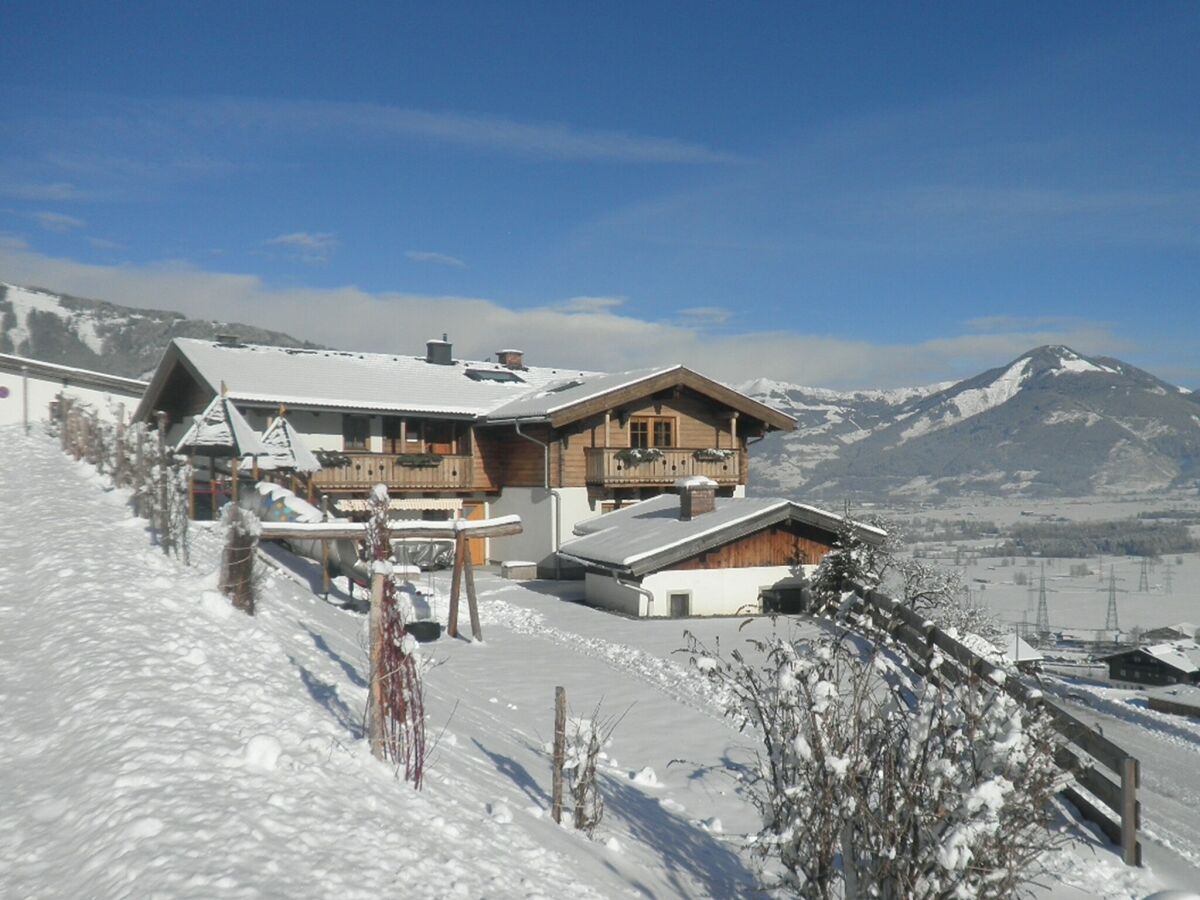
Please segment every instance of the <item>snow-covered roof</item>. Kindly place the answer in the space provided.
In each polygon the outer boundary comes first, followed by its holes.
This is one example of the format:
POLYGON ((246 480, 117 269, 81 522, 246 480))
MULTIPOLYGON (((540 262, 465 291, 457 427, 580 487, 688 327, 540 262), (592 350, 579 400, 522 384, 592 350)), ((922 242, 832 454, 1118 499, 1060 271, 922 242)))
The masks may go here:
POLYGON ((1200 645, 1193 638, 1159 643, 1122 651, 1103 657, 1108 659, 1133 652, 1139 652, 1150 656, 1182 673, 1188 674, 1200 671, 1200 645))
POLYGON ((529 392, 491 410, 488 415, 489 421, 509 421, 517 419, 544 418, 556 412, 625 387, 630 387, 654 377, 682 368, 678 364, 655 368, 649 368, 617 373, 596 373, 559 378, 542 386, 540 390, 529 392))
MULTIPOLYGON (((640 576, 785 520, 794 520, 835 533, 843 521, 842 517, 814 507, 780 498, 717 498, 713 510, 686 520, 680 519, 680 497, 675 494, 664 494, 580 523, 573 530, 578 537, 562 544, 559 552, 582 563, 640 576)), ((883 540, 887 533, 871 526, 856 523, 860 536, 869 543, 883 540)))
POLYGON ((224 381, 228 396, 238 403, 265 404, 285 403, 291 407, 321 407, 475 418, 506 402, 552 382, 589 373, 549 368, 529 368, 516 371, 492 362, 454 360, 449 366, 431 363, 421 356, 302 349, 246 344, 232 345, 193 339, 176 339, 173 343, 186 362, 215 392, 224 381))
POLYGON ((1036 662, 1044 659, 1041 653, 1025 641, 1018 635, 1014 633, 1009 635, 998 644, 1007 660, 1014 662, 1036 662))
POLYGON ((285 416, 280 415, 274 419, 261 438, 262 445, 267 448, 268 455, 258 460, 261 469, 286 469, 304 473, 315 473, 323 467, 306 445, 303 439, 288 422, 285 416))
POLYGON ((272 452, 263 445, 256 433, 237 410, 230 398, 217 395, 200 415, 195 416, 192 424, 177 444, 176 451, 205 452, 224 452, 231 456, 269 456, 272 452))
POLYGON ((91 386, 99 389, 132 397, 141 397, 147 386, 147 382, 129 378, 8 354, 0 354, 0 370, 20 374, 25 370, 32 377, 72 384, 91 386))

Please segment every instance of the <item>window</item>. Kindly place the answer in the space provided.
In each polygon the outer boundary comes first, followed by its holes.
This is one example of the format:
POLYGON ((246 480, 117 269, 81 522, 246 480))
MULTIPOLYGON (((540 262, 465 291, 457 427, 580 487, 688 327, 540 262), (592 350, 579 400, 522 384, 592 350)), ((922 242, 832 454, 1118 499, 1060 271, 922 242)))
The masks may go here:
POLYGON ((521 378, 512 371, 504 370, 492 370, 468 369, 463 373, 469 378, 476 381, 484 381, 506 383, 524 383, 524 379, 521 378))
POLYGON ((647 448, 654 447, 667 448, 675 446, 674 439, 674 419, 663 417, 640 416, 630 418, 630 448, 647 448))
POLYGON ((350 415, 343 415, 343 432, 344 450, 358 450, 365 451, 369 449, 370 433, 370 420, 368 416, 350 415))
POLYGON ((384 451, 390 453, 403 453, 404 449, 401 442, 402 420, 394 417, 388 417, 383 419, 383 437, 384 451))

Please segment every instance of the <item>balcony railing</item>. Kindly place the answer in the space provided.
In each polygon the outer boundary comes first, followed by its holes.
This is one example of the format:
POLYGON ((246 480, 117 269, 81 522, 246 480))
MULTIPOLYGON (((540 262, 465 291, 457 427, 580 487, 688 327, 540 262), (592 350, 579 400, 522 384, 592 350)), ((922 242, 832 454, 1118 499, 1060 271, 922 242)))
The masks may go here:
POLYGON ((721 459, 705 458, 715 455, 712 451, 678 448, 658 448, 661 458, 630 459, 630 450, 618 448, 585 448, 586 460, 586 479, 588 484, 609 486, 630 485, 667 485, 682 477, 700 475, 708 477, 722 485, 734 485, 742 483, 742 454, 738 451, 729 451, 721 459))
POLYGON ((468 455, 449 455, 438 457, 435 465, 421 466, 404 465, 398 462, 398 455, 358 452, 342 453, 348 461, 345 465, 325 468, 315 474, 313 479, 317 488, 330 489, 368 489, 378 483, 384 483, 392 490, 468 490, 472 487, 473 457, 468 455))

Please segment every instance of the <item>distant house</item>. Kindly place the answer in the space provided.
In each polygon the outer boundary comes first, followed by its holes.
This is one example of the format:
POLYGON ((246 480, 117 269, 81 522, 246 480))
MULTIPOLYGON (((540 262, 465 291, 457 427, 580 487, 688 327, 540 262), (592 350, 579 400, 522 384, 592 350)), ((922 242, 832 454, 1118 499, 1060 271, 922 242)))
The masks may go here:
POLYGON ((1124 683, 1136 686, 1153 685, 1200 684, 1200 645, 1194 640, 1188 639, 1143 646, 1118 652, 1101 658, 1109 666, 1109 678, 1115 683, 1124 683))
POLYGON ((1040 671, 1044 658, 1041 653, 1025 641, 1017 633, 1012 633, 997 643, 1006 661, 1011 663, 1019 670, 1025 672, 1033 672, 1040 671))
POLYGON ((703 475, 715 480, 720 496, 743 495, 748 476, 748 444, 771 431, 795 428, 789 416, 679 364, 609 374, 528 365, 521 350, 498 350, 494 362, 455 359, 449 340, 428 340, 424 355, 362 353, 249 345, 230 338, 213 341, 177 339, 168 346, 135 415, 152 423, 158 410, 168 413, 170 441, 175 441, 221 389, 255 430, 262 432, 284 404, 289 423, 323 465, 309 480, 311 495, 327 495, 337 512, 360 513, 369 488, 383 481, 403 515, 428 518, 521 515, 525 530, 520 536, 473 542, 472 561, 531 560, 545 576, 560 572, 556 550, 578 522, 608 510, 667 491, 679 476, 703 475))
POLYGON ((1188 622, 1181 622, 1173 625, 1164 626, 1144 632, 1141 636, 1142 640, 1151 643, 1170 641, 1195 638, 1200 630, 1196 624, 1188 622))
POLYGON ((86 403, 104 419, 114 422, 120 409, 123 405, 127 416, 139 402, 147 387, 147 382, 6 354, 0 354, 0 425, 22 423, 27 415, 29 422, 39 422, 48 419, 51 404, 61 395, 86 403))
MULTIPOLYGON (((563 544, 561 554, 585 568, 585 594, 591 604, 638 617, 675 617, 769 612, 773 604, 793 599, 824 556, 834 547, 843 518, 820 509, 780 498, 716 497, 716 485, 703 478, 682 479, 673 494, 664 494, 575 525, 576 538, 563 544)), ((860 538, 869 543, 881 543, 887 535, 881 529, 856 524, 860 538)))

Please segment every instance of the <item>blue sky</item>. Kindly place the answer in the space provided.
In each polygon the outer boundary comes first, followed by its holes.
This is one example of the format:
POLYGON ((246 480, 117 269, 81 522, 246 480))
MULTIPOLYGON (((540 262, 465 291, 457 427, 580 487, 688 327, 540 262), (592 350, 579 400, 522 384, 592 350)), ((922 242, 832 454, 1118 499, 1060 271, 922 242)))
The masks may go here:
POLYGON ((1193 3, 748 4, 429 4, 76 4, 15 2, 0 10, 0 279, 266 325, 339 346, 418 352, 427 332, 450 331, 462 353, 485 356, 496 342, 524 344, 535 360, 600 368, 682 359, 730 380, 764 376, 831 386, 889 386, 968 375, 1045 341, 1065 341, 1082 352, 1115 354, 1189 386, 1200 388, 1200 7, 1193 3))

